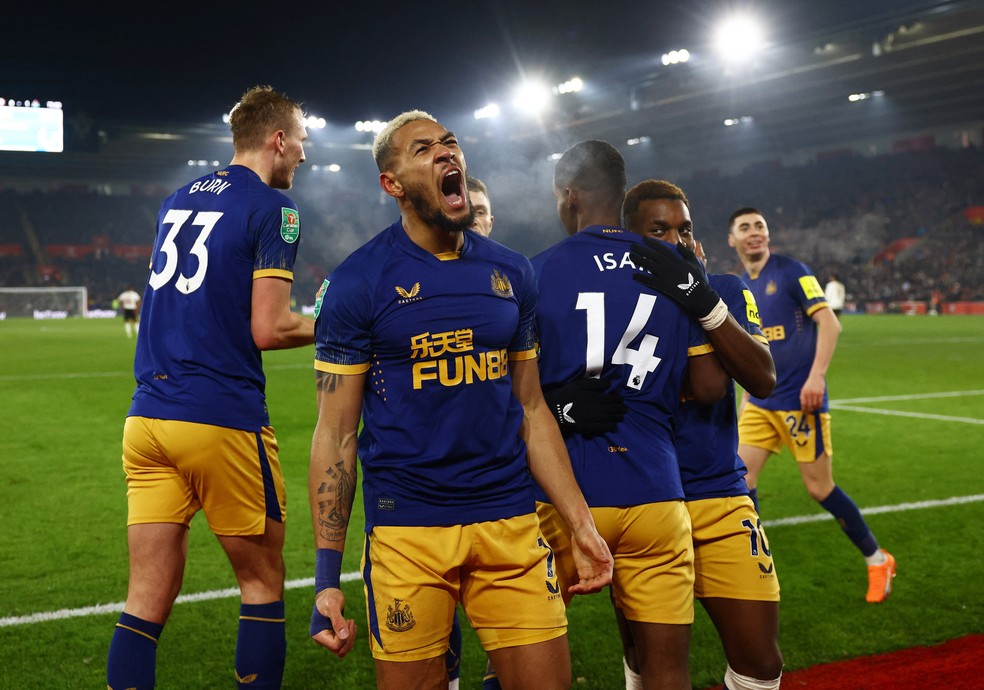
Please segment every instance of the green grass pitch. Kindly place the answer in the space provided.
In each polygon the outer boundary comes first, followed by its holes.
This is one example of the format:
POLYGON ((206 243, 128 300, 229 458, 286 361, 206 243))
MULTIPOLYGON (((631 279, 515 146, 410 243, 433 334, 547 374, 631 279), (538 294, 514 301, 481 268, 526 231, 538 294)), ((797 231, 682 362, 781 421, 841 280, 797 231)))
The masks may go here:
MULTIPOLYGON (((978 527, 984 520, 984 317, 844 316, 844 331, 829 376, 833 412, 834 476, 862 508, 894 507, 866 517, 878 538, 899 560, 899 575, 890 601, 875 606, 864 603, 866 577, 863 559, 830 519, 788 525, 784 519, 824 512, 808 498, 788 453, 771 459, 760 481, 761 505, 782 586, 782 646, 787 670, 984 632, 984 593, 979 576, 984 537, 978 527)), ((0 597, 0 688, 90 689, 105 686, 105 657, 118 610, 85 614, 76 610, 124 601, 126 589, 125 490, 120 461, 121 431, 133 386, 131 369, 134 341, 126 338, 120 320, 8 321, 0 321, 0 597), (45 621, 43 615, 64 610, 79 614, 45 621)), ((315 418, 311 348, 265 354, 269 407, 280 445, 288 492, 288 530, 285 554, 289 581, 313 576, 313 549, 306 493, 308 451, 315 418)), ((237 597, 223 596, 176 605, 157 654, 159 689, 231 688, 238 609, 237 597)), ((359 624, 359 642, 350 657, 340 661, 307 638, 312 588, 296 586, 286 592, 288 655, 284 687, 300 690, 374 687, 360 582, 344 584, 350 611, 359 624)), ((607 594, 576 598, 569 612, 575 688, 607 690, 621 687, 620 649, 607 594)), ((235 588, 235 577, 201 516, 194 520, 183 595, 235 588)), ((704 688, 720 682, 725 663, 714 630, 698 606, 691 656, 694 687, 704 688)), ((466 628, 461 688, 480 688, 484 657, 472 632, 466 628)), ((361 510, 354 519, 343 570, 356 571, 361 537, 361 510)))

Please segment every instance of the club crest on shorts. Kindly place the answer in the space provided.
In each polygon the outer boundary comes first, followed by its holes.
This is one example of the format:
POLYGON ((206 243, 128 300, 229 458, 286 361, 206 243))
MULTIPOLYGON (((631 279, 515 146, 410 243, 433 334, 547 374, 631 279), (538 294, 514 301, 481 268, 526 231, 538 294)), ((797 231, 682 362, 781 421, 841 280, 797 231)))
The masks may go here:
POLYGON ((513 296, 513 292, 508 277, 498 272, 498 270, 494 269, 491 276, 491 287, 493 292, 497 295, 504 298, 509 298, 513 296))
POLYGON ((395 598, 392 606, 387 605, 386 624, 388 629, 394 632, 405 632, 410 630, 415 626, 416 622, 411 610, 410 605, 406 604, 401 608, 402 599, 395 598))

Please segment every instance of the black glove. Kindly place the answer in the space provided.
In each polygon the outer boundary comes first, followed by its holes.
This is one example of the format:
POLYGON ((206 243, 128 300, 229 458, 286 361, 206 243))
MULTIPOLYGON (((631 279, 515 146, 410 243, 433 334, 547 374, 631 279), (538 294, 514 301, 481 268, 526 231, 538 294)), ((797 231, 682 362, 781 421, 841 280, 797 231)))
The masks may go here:
POLYGON ((627 409, 618 393, 605 393, 608 383, 599 379, 589 378, 577 380, 549 390, 544 390, 544 397, 565 435, 577 433, 589 436, 612 431, 623 418, 627 409))
POLYGON ((719 303, 720 297, 709 285, 704 267, 696 255, 682 243, 677 244, 675 252, 670 244, 645 236, 641 242, 631 246, 630 258, 635 265, 645 271, 633 274, 634 279, 652 289, 672 299, 682 306, 691 317, 699 320, 709 315, 719 303))

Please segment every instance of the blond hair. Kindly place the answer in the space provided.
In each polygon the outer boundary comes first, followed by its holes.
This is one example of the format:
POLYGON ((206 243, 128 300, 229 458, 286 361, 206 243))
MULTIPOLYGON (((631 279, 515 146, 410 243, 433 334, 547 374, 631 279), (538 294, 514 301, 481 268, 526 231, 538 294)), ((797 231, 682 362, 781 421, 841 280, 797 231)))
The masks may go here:
POLYGON ((395 151, 392 145, 392 139, 395 132, 410 122, 425 120, 437 122, 436 118, 427 112, 420 110, 410 110, 400 114, 388 122, 384 128, 378 133, 374 140, 372 150, 374 159, 380 172, 388 170, 392 164, 395 151))
POLYGON ((281 93, 275 92, 271 86, 254 86, 247 91, 229 113, 230 128, 233 136, 233 145, 236 152, 260 149, 268 135, 273 131, 281 130, 292 133, 297 129, 297 115, 304 115, 301 105, 281 93))

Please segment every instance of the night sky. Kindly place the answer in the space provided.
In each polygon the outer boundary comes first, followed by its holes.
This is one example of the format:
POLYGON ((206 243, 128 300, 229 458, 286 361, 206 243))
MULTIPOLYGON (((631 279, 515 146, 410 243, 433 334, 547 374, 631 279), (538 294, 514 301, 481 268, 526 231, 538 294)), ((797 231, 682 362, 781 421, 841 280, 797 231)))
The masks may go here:
POLYGON ((658 60, 660 53, 685 46, 692 50, 708 38, 714 21, 730 8, 747 7, 767 21, 770 41, 777 42, 944 3, 928 0, 760 0, 756 2, 694 0, 667 2, 473 0, 465 3, 361 2, 355 5, 321 2, 310 8, 298 3, 208 2, 178 5, 136 0, 126 3, 40 3, 23 0, 4 9, 0 34, 0 97, 62 101, 67 113, 84 112, 98 120, 146 124, 216 121, 252 84, 270 84, 303 103, 308 111, 343 125, 362 119, 386 119, 407 108, 425 108, 440 117, 450 109, 470 111, 493 99, 502 103, 521 76, 542 76, 551 85, 577 74, 616 77, 636 64, 658 60))

